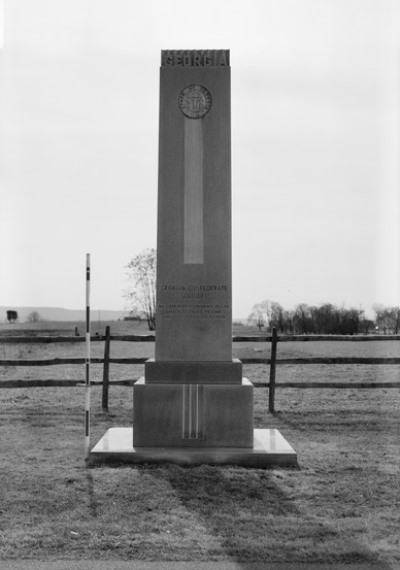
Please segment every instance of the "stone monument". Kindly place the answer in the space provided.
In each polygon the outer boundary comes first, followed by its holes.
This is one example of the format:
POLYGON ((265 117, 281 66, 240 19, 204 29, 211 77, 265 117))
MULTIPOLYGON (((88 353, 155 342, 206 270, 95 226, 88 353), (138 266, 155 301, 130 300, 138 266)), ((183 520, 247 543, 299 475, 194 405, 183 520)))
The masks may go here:
MULTIPOLYGON (((243 377, 241 361, 232 359, 231 191, 231 99, 229 50, 168 50, 161 53, 157 265, 157 294, 155 358, 146 362, 144 377, 134 384, 133 439, 130 433, 132 448, 122 455, 137 462, 167 460, 182 463, 232 463, 261 466, 273 463, 296 464, 296 454, 276 430, 253 430, 253 385, 243 377)), ((108 436, 108 447, 118 447, 117 432, 108 436)))

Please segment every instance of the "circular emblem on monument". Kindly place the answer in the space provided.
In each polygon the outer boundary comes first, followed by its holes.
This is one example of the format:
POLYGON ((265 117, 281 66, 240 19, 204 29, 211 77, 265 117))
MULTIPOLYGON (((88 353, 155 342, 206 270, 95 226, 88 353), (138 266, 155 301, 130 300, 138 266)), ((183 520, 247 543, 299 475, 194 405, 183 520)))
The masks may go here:
POLYGON ((209 110, 212 102, 211 96, 208 90, 202 86, 198 85, 190 85, 183 89, 179 96, 178 101, 179 108, 186 117, 195 119, 204 117, 209 110))

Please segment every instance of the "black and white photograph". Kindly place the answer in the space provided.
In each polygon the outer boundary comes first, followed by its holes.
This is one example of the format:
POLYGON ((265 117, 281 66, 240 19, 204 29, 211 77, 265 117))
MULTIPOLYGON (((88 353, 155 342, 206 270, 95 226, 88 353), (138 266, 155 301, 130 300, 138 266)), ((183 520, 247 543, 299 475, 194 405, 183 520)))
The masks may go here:
POLYGON ((0 568, 13 570, 399 570, 400 561, 400 0, 146 0, 0 0, 0 568))

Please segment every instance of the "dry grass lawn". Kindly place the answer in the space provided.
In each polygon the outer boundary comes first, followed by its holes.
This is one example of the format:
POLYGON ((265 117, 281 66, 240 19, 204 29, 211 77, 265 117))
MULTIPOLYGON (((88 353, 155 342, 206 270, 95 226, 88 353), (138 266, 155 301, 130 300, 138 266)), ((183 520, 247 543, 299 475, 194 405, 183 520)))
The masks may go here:
MULTIPOLYGON (((73 559, 91 558, 200 561, 231 560, 244 565, 248 562, 316 562, 324 566, 334 562, 369 564, 388 569, 400 567, 400 488, 399 477, 400 395, 397 389, 355 390, 315 390, 286 389, 277 391, 275 416, 267 413, 267 394, 265 389, 255 389, 255 427, 277 427, 298 452, 299 468, 262 470, 231 467, 127 466, 86 468, 84 461, 84 388, 69 388, 28 388, 0 390, 1 404, 0 427, 1 454, 0 515, 0 560, 30 558, 49 560, 58 558, 73 559)), ((111 427, 132 425, 132 388, 111 386, 109 413, 101 411, 101 387, 92 388, 92 446, 111 427)), ((366 368, 358 365, 344 371, 331 367, 308 366, 309 373, 322 379, 326 373, 362 380, 366 368)), ((246 375, 253 380, 265 380, 266 366, 246 367, 246 375)), ((277 380, 282 382, 289 367, 281 366, 277 380)), ((374 366, 375 376, 381 377, 387 367, 374 366)), ((23 345, 20 350, 37 350, 23 345)), ((21 377, 21 368, 12 373, 21 377)), ((53 377, 58 367, 50 367, 53 377)))
MULTIPOLYGON (((277 407, 280 411, 274 416, 267 415, 265 390, 256 390, 256 425, 278 428, 298 451, 300 469, 247 470, 235 467, 126 466, 86 468, 83 459, 83 390, 79 388, 33 388, 2 391, 1 438, 1 558, 92 558, 166 560, 208 560, 334 562, 384 562, 400 565, 399 434, 399 396, 396 391, 286 390, 278 394, 277 407)), ((101 411, 100 388, 93 388, 93 444, 100 438, 108 427, 131 425, 131 388, 112 387, 109 414, 101 411)))

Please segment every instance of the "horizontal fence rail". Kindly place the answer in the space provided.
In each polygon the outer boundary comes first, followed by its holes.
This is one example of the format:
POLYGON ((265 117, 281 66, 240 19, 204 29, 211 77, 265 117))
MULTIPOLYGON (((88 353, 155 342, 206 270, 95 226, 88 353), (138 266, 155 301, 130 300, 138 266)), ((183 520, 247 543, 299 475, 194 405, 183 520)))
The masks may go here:
MULTIPOLYGON (((400 388, 400 382, 339 382, 335 381, 323 382, 293 382, 275 383, 276 365, 340 365, 344 364, 379 365, 400 365, 400 357, 389 357, 385 358, 375 357, 337 357, 277 358, 277 345, 282 342, 319 342, 323 341, 338 342, 400 341, 400 335, 277 335, 275 328, 271 335, 233 336, 232 341, 236 343, 271 343, 271 351, 270 358, 241 358, 242 365, 261 364, 270 366, 270 374, 269 381, 263 382, 252 382, 255 387, 269 388, 269 411, 274 412, 275 389, 296 388, 340 389, 349 388, 400 388)), ((149 359, 147 357, 125 358, 110 358, 110 342, 155 342, 155 334, 143 335, 111 335, 108 326, 105 335, 98 334, 91 336, 91 342, 105 342, 104 358, 91 358, 91 364, 103 364, 103 381, 90 381, 91 385, 103 385, 103 408, 108 408, 109 364, 142 365, 149 359)), ((86 358, 54 358, 52 359, 0 359, 0 366, 9 367, 51 366, 66 365, 85 365, 86 358)), ((75 336, 17 336, 0 336, 0 344, 79 343, 85 342, 85 337, 75 336)), ((41 386, 85 386, 83 380, 67 380, 54 379, 38 380, 0 380, 0 388, 36 387, 41 386)), ((133 386, 136 380, 113 380, 111 385, 133 386)))
MULTIPOLYGON (((276 364, 293 365, 324 364, 358 364, 389 365, 400 365, 400 358, 395 357, 381 358, 347 357, 334 357, 330 358, 322 357, 311 357, 309 358, 298 358, 276 359, 276 364)), ((0 366, 43 366, 66 365, 68 364, 77 365, 85 363, 85 358, 55 358, 53 359, 24 360, 14 359, 0 360, 0 366)), ((107 361, 111 364, 144 364, 148 359, 147 357, 115 358, 110 357, 107 361)), ((271 365, 271 358, 240 358, 241 364, 262 364, 271 365)), ((96 364, 104 364, 105 358, 91 358, 91 363, 96 364)))
MULTIPOLYGON (((0 365, 5 366, 43 366, 66 365, 68 364, 77 365, 85 363, 85 358, 53 358, 55 359, 21 360, 0 360, 0 365)), ((110 358, 108 362, 116 364, 144 364, 149 358, 141 357, 136 358, 132 357, 133 358, 110 358)), ((103 364, 106 360, 103 358, 97 358, 91 357, 91 364, 103 364)))
MULTIPOLYGON (((400 335, 302 335, 279 335, 276 342, 309 342, 332 341, 358 342, 379 341, 400 341, 400 335)), ((80 336, 0 336, 0 344, 37 343, 76 343, 85 342, 85 337, 80 336)), ((109 340, 124 342, 155 342, 155 335, 111 335, 109 340)), ((232 337, 232 342, 256 342, 267 343, 272 342, 272 335, 238 336, 236 335, 232 337)), ((93 335, 90 342, 106 341, 106 335, 93 335)))
MULTIPOLYGON (((400 382, 355 382, 350 385, 344 382, 288 382, 283 383, 275 382, 275 387, 280 389, 291 388, 346 389, 353 388, 357 389, 361 388, 369 389, 380 388, 384 389, 389 388, 400 388, 400 382)), ((80 386, 85 387, 83 379, 58 379, 34 379, 28 380, 24 379, 16 380, 5 380, 0 383, 0 388, 4 388, 49 387, 71 387, 80 386)), ((110 383, 114 386, 134 386, 138 379, 124 379, 122 380, 115 380, 110 383)), ((251 381, 255 388, 270 388, 270 383, 268 382, 251 381)), ((103 386, 103 380, 91 380, 91 385, 96 386, 103 386)))
MULTIPOLYGON (((84 343, 86 339, 82 336, 7 336, 1 337, 0 335, 0 344, 15 344, 22 343, 26 344, 45 343, 45 344, 52 343, 84 343)), ((155 342, 155 335, 111 335, 110 340, 118 341, 139 342, 155 342)), ((91 342, 102 341, 106 340, 106 335, 94 335, 90 337, 91 342)))

